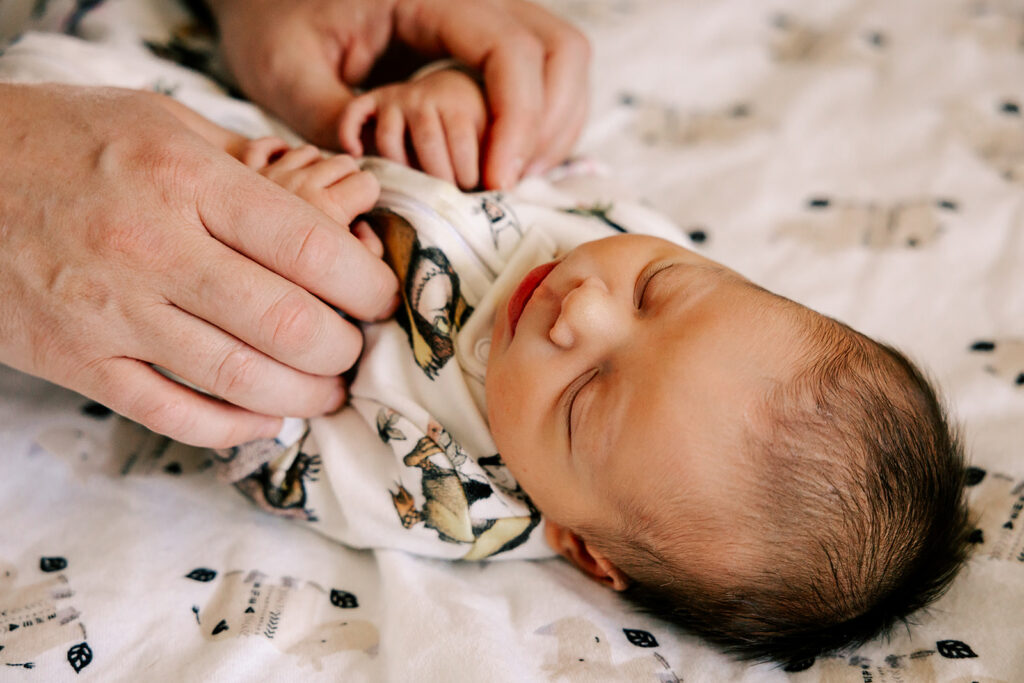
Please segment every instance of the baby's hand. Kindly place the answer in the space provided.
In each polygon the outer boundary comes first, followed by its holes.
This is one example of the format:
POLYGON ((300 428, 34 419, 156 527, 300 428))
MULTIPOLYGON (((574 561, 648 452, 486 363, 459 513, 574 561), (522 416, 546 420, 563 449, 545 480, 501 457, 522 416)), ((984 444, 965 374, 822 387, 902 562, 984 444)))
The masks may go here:
POLYGON ((355 97, 342 110, 339 125, 339 137, 344 149, 355 156, 363 155, 364 127, 373 119, 376 129, 367 128, 366 139, 374 143, 377 155, 411 166, 407 147, 407 140, 417 166, 427 173, 457 184, 466 190, 476 187, 479 181, 480 148, 487 121, 487 110, 483 92, 470 76, 456 69, 442 69, 415 80, 380 87, 355 97))
MULTIPOLYGON (((292 149, 280 138, 267 137, 247 141, 235 155, 243 163, 316 207, 343 226, 349 226, 357 216, 372 209, 380 194, 379 183, 371 173, 360 170, 356 161, 349 155, 336 155, 325 157, 319 148, 308 144, 292 149)), ((382 244, 366 223, 361 221, 351 227, 353 234, 375 255, 382 256, 382 244)))

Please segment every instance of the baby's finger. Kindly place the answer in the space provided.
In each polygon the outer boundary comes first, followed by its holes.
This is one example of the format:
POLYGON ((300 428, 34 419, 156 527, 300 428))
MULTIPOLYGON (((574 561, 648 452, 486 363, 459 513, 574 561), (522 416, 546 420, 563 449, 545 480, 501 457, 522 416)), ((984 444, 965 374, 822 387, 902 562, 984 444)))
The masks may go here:
POLYGON ((287 151, 277 159, 272 162, 268 168, 268 171, 280 173, 286 173, 303 168, 323 158, 320 149, 312 145, 307 144, 287 151))
POLYGON ((377 152, 383 157, 404 165, 409 165, 405 147, 405 122, 404 115, 397 106, 386 106, 380 112, 377 119, 376 132, 376 138, 377 152))
POLYGON ((375 204, 380 192, 379 183, 374 175, 368 172, 360 172, 348 176, 327 188, 324 193, 328 201, 317 203, 324 205, 319 207, 333 219, 342 225, 347 226, 360 214, 371 210, 375 204))
POLYGON ((257 171, 264 168, 289 150, 289 145, 283 139, 271 136, 247 141, 242 148, 238 158, 248 167, 257 171))
POLYGON ((463 189, 468 190, 474 189, 479 182, 479 138, 476 128, 473 123, 464 118, 457 116, 442 117, 442 121, 448 146, 448 151, 457 184, 463 189))
POLYGON ((369 93, 357 97, 346 106, 341 115, 339 125, 339 139, 342 149, 353 155, 358 157, 363 155, 362 132, 365 126, 377 112, 377 102, 375 97, 369 93))
POLYGON ((358 163, 349 155, 340 154, 321 159, 317 162, 307 167, 303 173, 305 186, 313 188, 326 188, 359 171, 358 163))
POLYGON ((448 157, 448 149, 445 137, 445 131, 442 125, 440 117, 436 110, 431 109, 426 111, 419 111, 411 121, 409 126, 411 141, 416 154, 419 167, 426 173, 450 182, 454 182, 454 175, 451 163, 448 157))
POLYGON ((383 245, 379 237, 365 221, 361 220, 353 225, 351 229, 352 232, 368 251, 379 258, 383 258, 384 252, 383 245))

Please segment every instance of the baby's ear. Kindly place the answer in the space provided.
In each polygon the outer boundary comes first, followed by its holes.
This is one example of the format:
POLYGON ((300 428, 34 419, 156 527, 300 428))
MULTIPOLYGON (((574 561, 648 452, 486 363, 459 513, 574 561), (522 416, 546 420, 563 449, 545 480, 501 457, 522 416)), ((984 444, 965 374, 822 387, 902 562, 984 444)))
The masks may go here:
POLYGON ((630 579, 610 561, 602 552, 592 547, 576 533, 549 520, 545 520, 545 536, 548 543, 554 550, 566 558, 574 565, 593 579, 617 591, 625 590, 629 585, 630 579))

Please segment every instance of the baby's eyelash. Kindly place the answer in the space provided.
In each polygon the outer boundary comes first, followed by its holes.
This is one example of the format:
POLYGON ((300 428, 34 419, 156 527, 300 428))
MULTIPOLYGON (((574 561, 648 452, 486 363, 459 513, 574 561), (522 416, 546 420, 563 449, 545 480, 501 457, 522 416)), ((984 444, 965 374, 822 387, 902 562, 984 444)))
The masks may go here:
POLYGON ((573 408, 577 397, 582 390, 597 374, 597 369, 593 369, 577 377, 568 388, 566 401, 567 405, 566 414, 567 430, 569 446, 571 451, 572 440, 573 408))
POLYGON ((661 262, 663 263, 653 263, 644 268, 637 280, 634 291, 634 306, 639 310, 643 308, 644 300, 648 287, 655 276, 677 264, 661 262))

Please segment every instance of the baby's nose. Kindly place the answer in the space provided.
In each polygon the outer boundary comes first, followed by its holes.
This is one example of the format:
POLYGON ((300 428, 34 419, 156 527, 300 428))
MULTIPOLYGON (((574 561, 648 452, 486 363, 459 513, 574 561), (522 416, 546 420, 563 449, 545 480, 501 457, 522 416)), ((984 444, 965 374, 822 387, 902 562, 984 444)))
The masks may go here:
POLYGON ((564 349, 569 349, 593 340, 608 342, 612 341, 623 331, 615 301, 605 282, 598 277, 590 276, 583 280, 563 297, 559 314, 549 333, 549 339, 556 345, 564 349))

